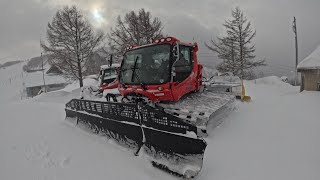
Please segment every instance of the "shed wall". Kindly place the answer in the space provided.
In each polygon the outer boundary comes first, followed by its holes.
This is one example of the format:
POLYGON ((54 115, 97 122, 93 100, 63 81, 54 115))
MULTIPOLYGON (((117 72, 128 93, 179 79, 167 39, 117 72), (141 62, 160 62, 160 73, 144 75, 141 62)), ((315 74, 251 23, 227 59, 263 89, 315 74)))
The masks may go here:
POLYGON ((320 91, 319 87, 320 85, 320 69, 318 70, 305 70, 301 71, 302 81, 301 87, 301 91, 305 90, 310 91, 320 91))

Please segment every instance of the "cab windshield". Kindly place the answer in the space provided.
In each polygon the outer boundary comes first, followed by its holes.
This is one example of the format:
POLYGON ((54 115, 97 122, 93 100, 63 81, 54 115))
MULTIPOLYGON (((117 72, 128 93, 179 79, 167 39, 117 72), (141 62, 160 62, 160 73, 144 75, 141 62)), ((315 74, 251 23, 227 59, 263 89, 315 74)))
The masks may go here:
POLYGON ((117 71, 116 68, 110 68, 106 69, 100 72, 101 73, 102 73, 100 77, 101 79, 100 78, 101 82, 100 85, 108 84, 112 82, 116 79, 117 75, 117 71))
POLYGON ((168 82, 170 76, 169 69, 170 49, 170 45, 165 44, 163 45, 158 45, 150 46, 130 51, 125 53, 122 66, 121 65, 121 70, 120 79, 121 83, 130 84, 162 84, 168 82))
POLYGON ((103 75, 103 80, 108 80, 106 79, 115 78, 113 77, 117 75, 116 69, 110 68, 112 69, 105 69, 103 75))

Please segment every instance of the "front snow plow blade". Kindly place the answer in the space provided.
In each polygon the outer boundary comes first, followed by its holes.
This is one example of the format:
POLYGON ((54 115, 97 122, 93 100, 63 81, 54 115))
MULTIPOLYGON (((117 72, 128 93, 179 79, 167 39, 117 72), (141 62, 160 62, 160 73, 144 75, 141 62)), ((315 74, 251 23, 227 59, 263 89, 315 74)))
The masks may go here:
POLYGON ((134 150, 138 154, 141 147, 150 159, 154 166, 170 172, 173 174, 187 178, 195 177, 201 171, 205 149, 207 144, 203 139, 197 136, 197 126, 185 122, 179 118, 167 113, 160 109, 141 104, 134 104, 85 100, 73 99, 65 105, 66 117, 75 119, 77 122, 85 125, 96 133, 105 135, 116 140, 119 144, 134 150))

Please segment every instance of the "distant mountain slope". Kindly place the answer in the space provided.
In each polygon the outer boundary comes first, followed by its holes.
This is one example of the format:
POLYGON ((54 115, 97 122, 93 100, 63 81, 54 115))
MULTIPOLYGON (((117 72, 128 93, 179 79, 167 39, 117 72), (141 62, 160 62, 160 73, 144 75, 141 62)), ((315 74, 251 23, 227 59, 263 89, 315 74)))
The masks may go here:
POLYGON ((24 61, 16 60, 18 61, 10 61, 3 64, 0 64, 0 69, 3 68, 4 68, 20 63, 24 61))

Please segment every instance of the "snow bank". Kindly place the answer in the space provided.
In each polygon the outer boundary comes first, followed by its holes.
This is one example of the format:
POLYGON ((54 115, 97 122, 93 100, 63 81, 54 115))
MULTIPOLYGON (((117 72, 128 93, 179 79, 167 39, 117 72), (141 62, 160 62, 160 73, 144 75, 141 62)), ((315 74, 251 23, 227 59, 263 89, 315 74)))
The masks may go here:
POLYGON ((237 76, 214 76, 211 81, 211 83, 218 83, 218 84, 220 83, 229 84, 227 83, 231 84, 235 83, 237 84, 241 84, 241 79, 237 76))
MULTIPOLYGON (((68 85, 63 89, 55 91, 44 93, 34 98, 34 101, 45 102, 49 102, 62 103, 64 104, 74 98, 80 98, 81 92, 81 90, 79 86, 79 82, 77 81, 76 81, 73 83, 68 85)), ((97 87, 99 82, 94 79, 88 78, 83 80, 84 86, 84 87, 88 86, 92 86, 97 87)))
MULTIPOLYGON (((79 81, 75 81, 74 83, 68 85, 63 89, 62 90, 67 92, 71 92, 77 89, 79 89, 80 85, 79 86, 79 81)), ((94 79, 90 78, 87 78, 83 80, 84 87, 85 86, 99 86, 98 81, 94 79)))
POLYGON ((265 77, 249 81, 249 82, 253 83, 257 85, 276 86, 280 88, 282 87, 283 88, 292 88, 292 86, 291 85, 287 83, 282 81, 282 79, 276 76, 268 76, 270 77, 265 77))
POLYGON ((215 68, 208 67, 204 66, 203 68, 203 72, 202 73, 203 77, 207 78, 208 79, 212 77, 213 76, 217 76, 218 72, 215 68))
POLYGON ((260 79, 250 80, 256 84, 272 85, 281 86, 287 86, 285 87, 291 86, 291 85, 282 81, 281 78, 280 78, 276 76, 267 76, 269 77, 258 78, 260 79))
POLYGON ((252 101, 255 101, 255 99, 263 97, 274 98, 275 102, 279 97, 277 96, 283 96, 289 94, 297 94, 299 91, 299 86, 293 86, 289 84, 282 81, 280 77, 274 76, 271 76, 267 77, 261 78, 254 80, 244 81, 244 85, 246 93, 246 95, 251 96, 252 101))

